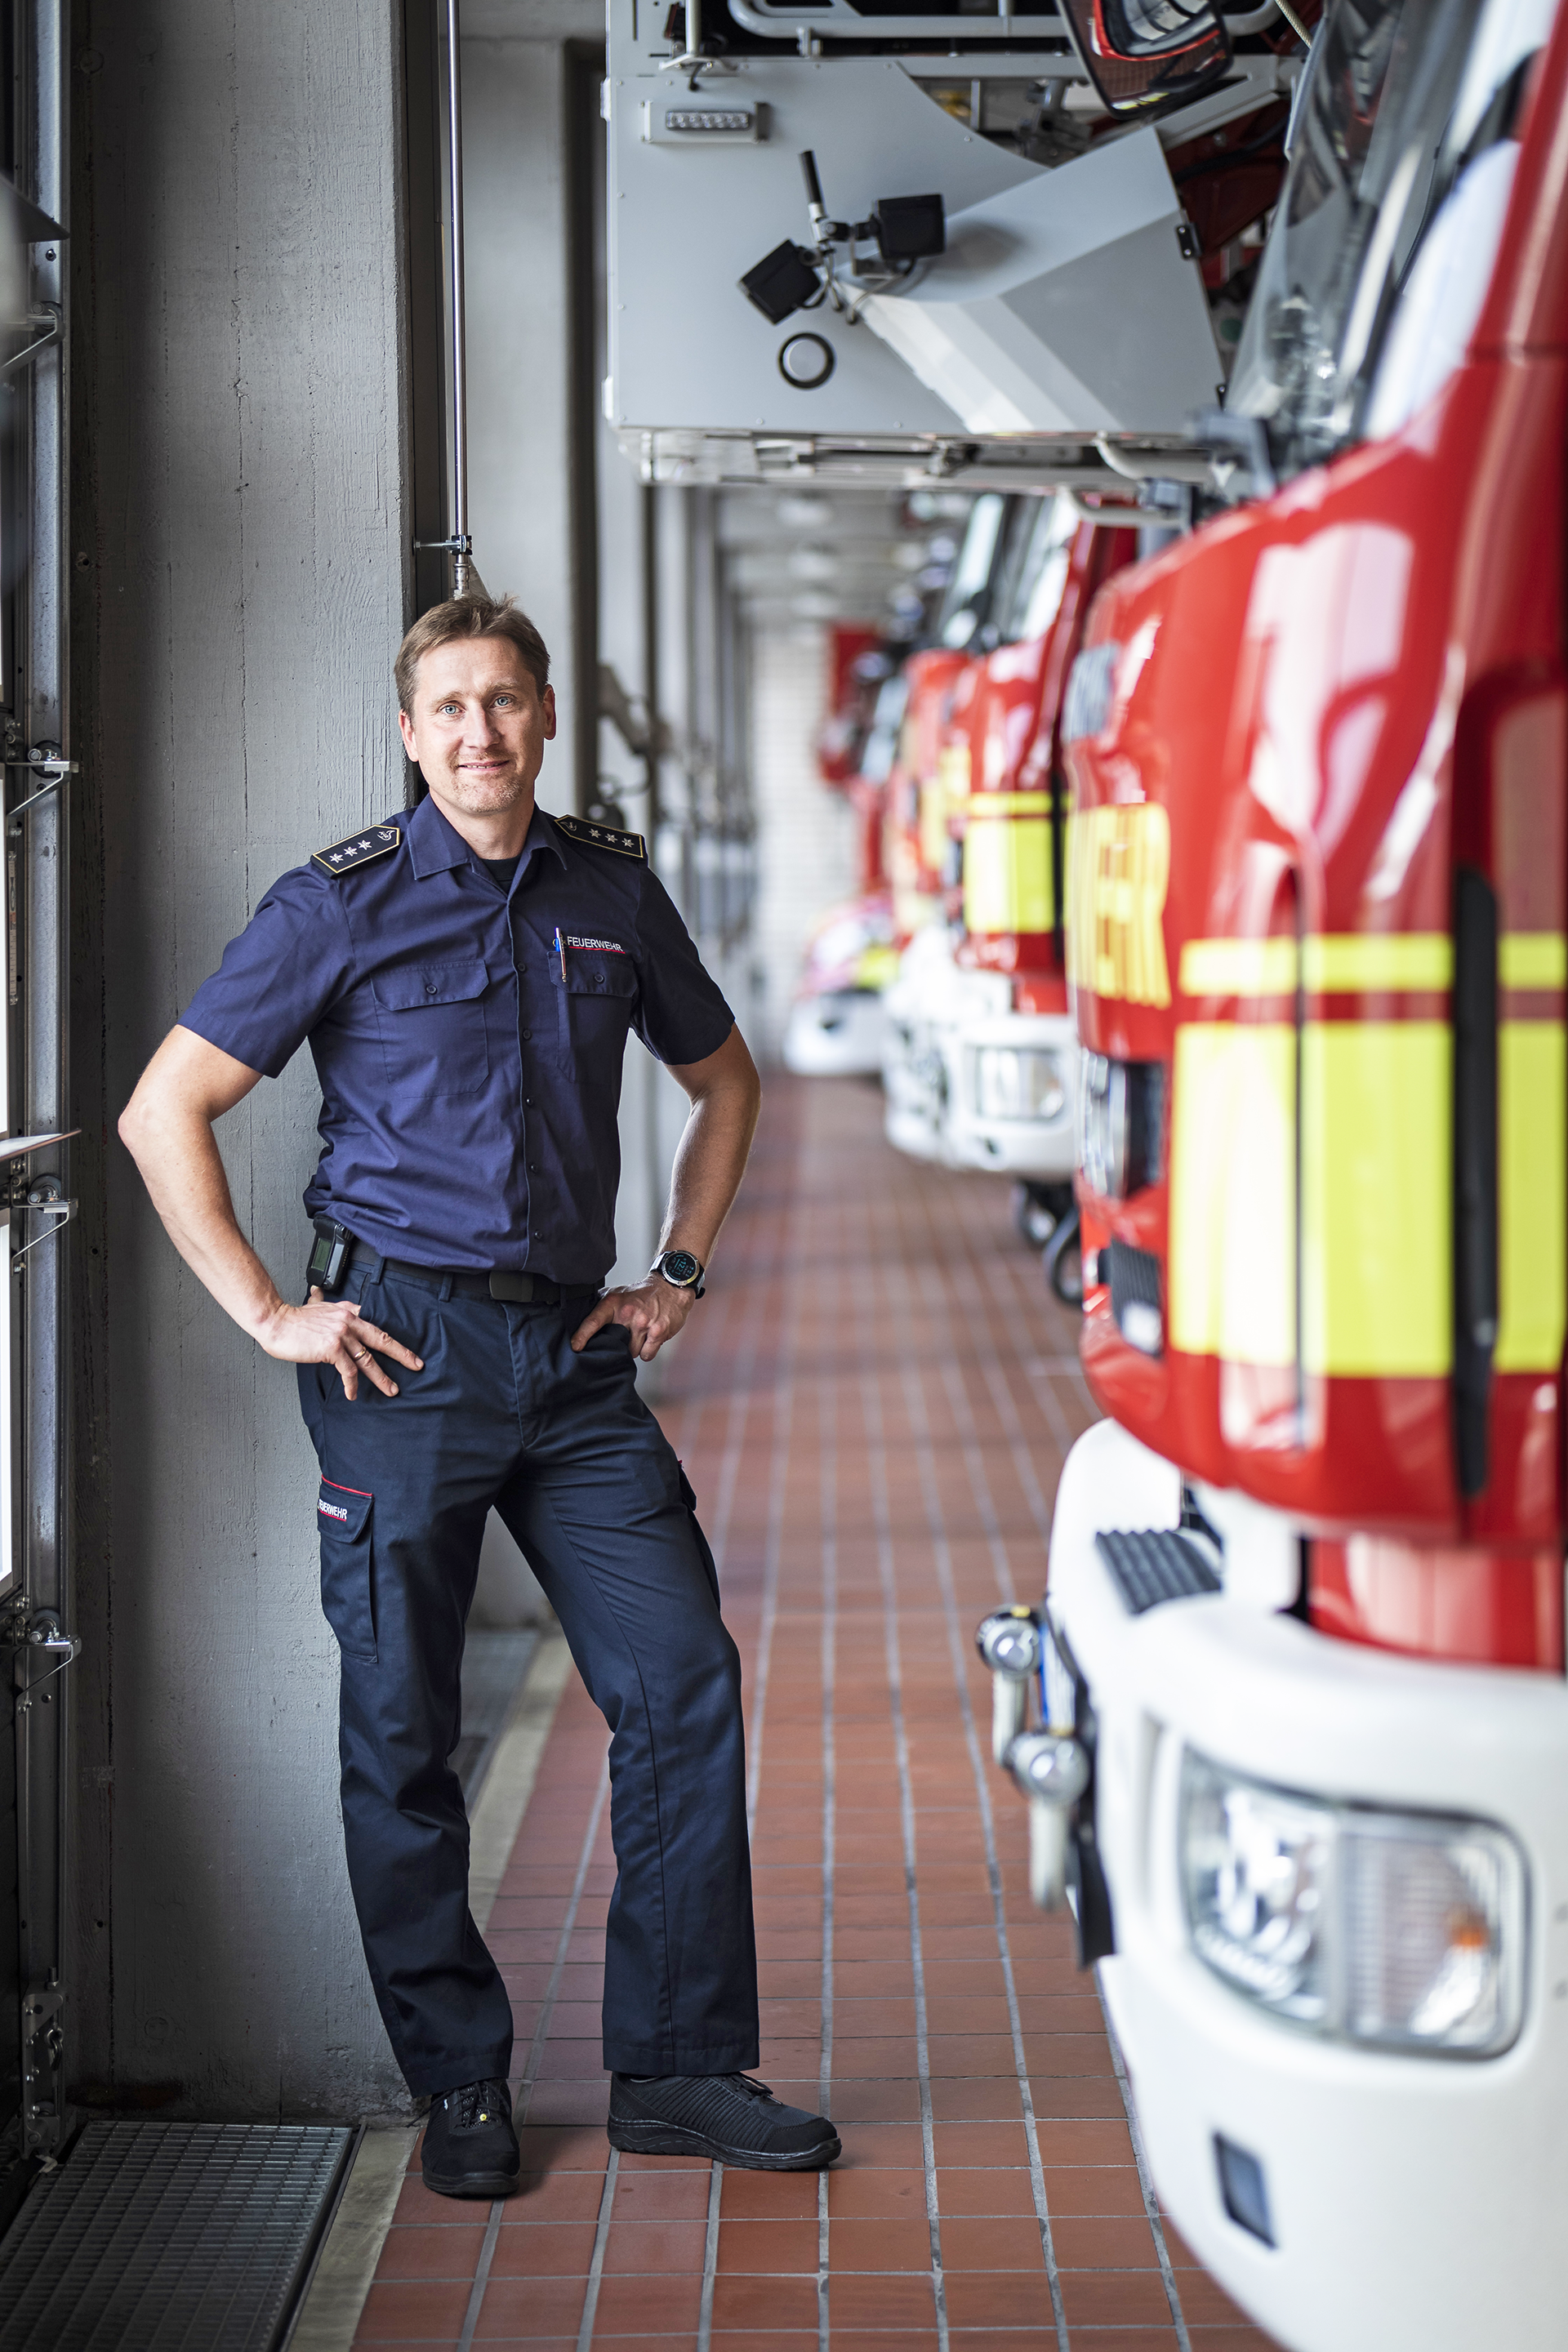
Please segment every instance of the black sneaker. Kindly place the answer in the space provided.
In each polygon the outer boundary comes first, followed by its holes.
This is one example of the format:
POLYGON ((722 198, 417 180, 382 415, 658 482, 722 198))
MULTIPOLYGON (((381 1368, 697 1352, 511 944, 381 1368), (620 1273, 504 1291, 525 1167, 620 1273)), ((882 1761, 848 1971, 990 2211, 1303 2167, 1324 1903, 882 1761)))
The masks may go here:
POLYGON ((510 2092, 505 2082, 488 2078, 435 2096, 429 2108, 422 2150, 422 2173, 426 2187, 439 2194, 459 2198, 491 2199, 510 2195, 519 2187, 521 2173, 519 2144, 512 2126, 510 2092))
POLYGON ((666 2155, 693 2155, 737 2168, 767 2170, 814 2170, 829 2166, 841 2153, 841 2142, 828 2119, 778 2102, 766 2086, 738 2072, 722 2074, 639 2078, 619 2074, 612 2075, 608 2130, 611 2146, 624 2152, 666 2155))

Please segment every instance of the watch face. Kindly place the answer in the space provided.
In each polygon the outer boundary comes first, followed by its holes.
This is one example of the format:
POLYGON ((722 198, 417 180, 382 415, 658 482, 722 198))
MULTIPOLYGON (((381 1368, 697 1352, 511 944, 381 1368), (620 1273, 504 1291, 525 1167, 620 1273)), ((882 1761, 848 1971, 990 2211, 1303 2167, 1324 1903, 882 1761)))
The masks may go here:
POLYGON ((677 1286, 687 1286, 696 1281, 700 1270, 699 1261, 689 1252, 679 1251, 665 1254, 661 1263, 661 1270, 667 1279, 677 1286))

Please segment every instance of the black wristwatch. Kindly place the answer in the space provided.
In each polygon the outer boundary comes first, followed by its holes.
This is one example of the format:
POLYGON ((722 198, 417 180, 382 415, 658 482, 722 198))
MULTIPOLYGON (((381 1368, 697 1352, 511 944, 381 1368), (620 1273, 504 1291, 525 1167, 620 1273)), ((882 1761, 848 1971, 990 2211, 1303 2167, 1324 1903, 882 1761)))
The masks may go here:
POLYGON ((682 1249, 660 1252, 650 1269, 650 1275, 658 1275, 673 1286, 690 1290, 700 1299, 704 1294, 704 1267, 692 1253, 682 1249))

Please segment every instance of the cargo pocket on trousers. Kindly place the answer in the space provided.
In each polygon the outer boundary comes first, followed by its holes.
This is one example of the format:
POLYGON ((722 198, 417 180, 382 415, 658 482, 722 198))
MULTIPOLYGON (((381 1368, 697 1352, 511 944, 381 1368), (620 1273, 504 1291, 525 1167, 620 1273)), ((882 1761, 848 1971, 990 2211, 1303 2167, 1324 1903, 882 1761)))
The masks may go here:
POLYGON ((344 1655, 370 1662, 377 1661, 372 1552, 373 1495, 321 1478, 318 1504, 323 1612, 344 1655))

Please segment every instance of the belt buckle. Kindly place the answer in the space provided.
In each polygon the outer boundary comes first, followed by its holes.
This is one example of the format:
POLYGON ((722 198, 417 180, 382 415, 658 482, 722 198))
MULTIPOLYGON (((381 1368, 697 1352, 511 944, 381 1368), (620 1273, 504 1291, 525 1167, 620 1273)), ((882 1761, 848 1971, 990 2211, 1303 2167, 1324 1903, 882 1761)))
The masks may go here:
POLYGON ((509 1303, 531 1303, 533 1296, 533 1281, 531 1276, 501 1270, 491 1270, 488 1277, 489 1294, 492 1299, 509 1303))

